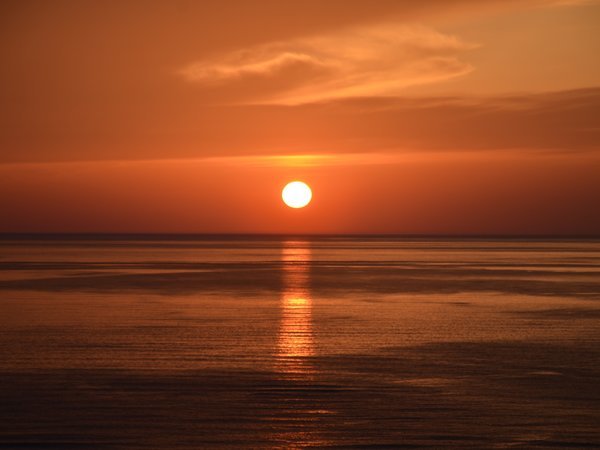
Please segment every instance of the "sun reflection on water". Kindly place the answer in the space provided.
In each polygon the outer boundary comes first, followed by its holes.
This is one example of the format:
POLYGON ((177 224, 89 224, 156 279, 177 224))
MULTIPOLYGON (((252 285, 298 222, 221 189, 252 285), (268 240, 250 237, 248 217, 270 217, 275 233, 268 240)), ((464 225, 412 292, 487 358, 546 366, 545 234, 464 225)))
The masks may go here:
POLYGON ((311 252, 307 242, 299 241, 287 241, 282 249, 283 277, 283 287, 281 301, 281 321, 278 335, 277 368, 280 372, 290 375, 305 375, 313 372, 309 358, 315 354, 312 325, 312 301, 309 285, 310 280, 309 267, 311 256, 311 252))

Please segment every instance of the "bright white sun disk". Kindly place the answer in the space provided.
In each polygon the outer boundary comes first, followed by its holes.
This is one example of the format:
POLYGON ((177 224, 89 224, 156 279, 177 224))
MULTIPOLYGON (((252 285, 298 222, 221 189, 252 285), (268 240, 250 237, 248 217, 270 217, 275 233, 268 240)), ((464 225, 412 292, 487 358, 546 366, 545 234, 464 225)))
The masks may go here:
POLYGON ((282 192, 282 198, 285 204, 293 208, 302 208, 306 206, 311 201, 312 197, 312 192, 310 188, 306 183, 299 181, 294 181, 287 184, 284 188, 282 192))

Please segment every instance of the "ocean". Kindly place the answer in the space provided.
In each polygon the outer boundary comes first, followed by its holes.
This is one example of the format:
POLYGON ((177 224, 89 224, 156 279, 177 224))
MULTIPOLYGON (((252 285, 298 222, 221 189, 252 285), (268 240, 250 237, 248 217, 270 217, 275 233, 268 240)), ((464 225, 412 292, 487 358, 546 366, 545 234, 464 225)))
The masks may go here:
POLYGON ((61 236, 6 236, 0 239, 0 448, 17 449, 392 448, 600 448, 600 240, 423 238, 377 236, 61 236))

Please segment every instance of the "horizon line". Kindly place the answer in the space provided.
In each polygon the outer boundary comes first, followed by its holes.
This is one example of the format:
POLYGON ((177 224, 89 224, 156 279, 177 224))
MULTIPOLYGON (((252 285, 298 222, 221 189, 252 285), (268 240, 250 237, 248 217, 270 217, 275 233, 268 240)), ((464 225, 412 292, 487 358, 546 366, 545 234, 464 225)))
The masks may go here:
POLYGON ((187 238, 200 240, 220 238, 257 238, 272 239, 293 237, 298 238, 394 238, 417 239, 545 239, 595 240, 600 238, 600 234, 582 234, 530 233, 342 233, 228 233, 190 232, 25 232, 0 232, 0 240, 34 240, 67 238, 74 240, 91 240, 95 239, 104 240, 121 240, 130 239, 135 240, 154 239, 158 238, 178 240, 187 238))

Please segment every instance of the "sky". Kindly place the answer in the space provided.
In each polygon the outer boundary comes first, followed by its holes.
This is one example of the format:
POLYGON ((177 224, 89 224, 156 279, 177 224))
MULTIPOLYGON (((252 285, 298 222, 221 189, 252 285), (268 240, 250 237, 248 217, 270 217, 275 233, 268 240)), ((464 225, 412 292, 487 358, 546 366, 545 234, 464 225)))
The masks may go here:
POLYGON ((0 232, 237 233, 346 233, 575 235, 600 235, 600 2, 568 0, 406 0, 319 0, 119 1, 4 1, 0 10, 0 232), (281 202, 281 188, 291 180, 304 180, 314 191, 310 206, 295 211, 281 202))

